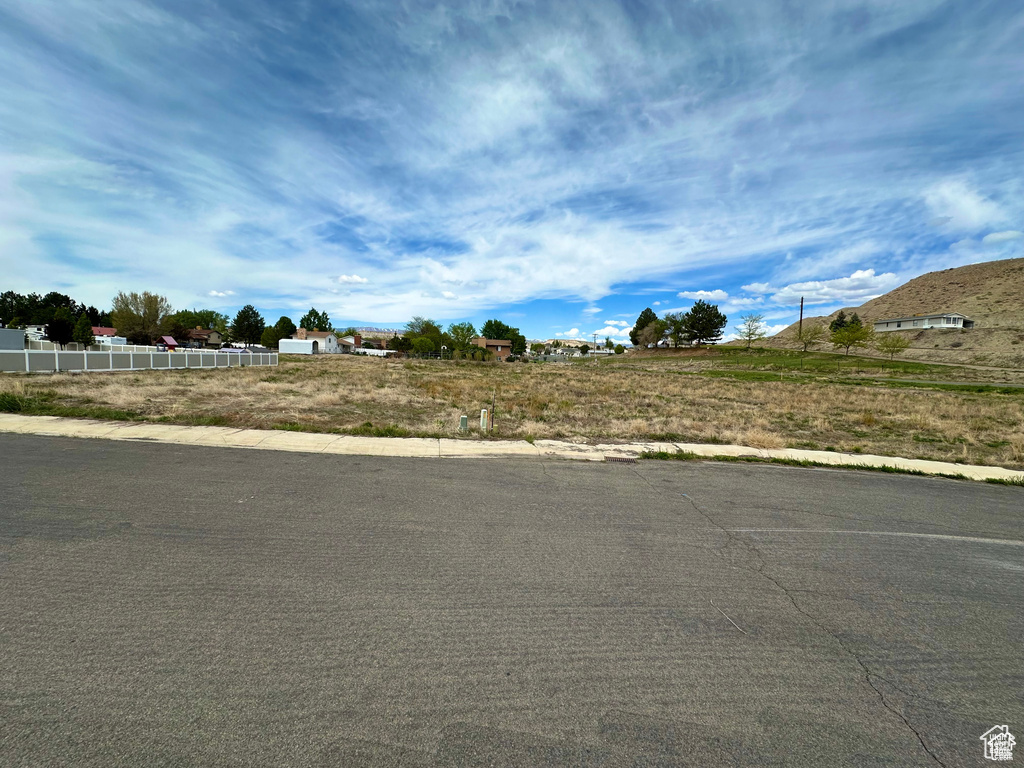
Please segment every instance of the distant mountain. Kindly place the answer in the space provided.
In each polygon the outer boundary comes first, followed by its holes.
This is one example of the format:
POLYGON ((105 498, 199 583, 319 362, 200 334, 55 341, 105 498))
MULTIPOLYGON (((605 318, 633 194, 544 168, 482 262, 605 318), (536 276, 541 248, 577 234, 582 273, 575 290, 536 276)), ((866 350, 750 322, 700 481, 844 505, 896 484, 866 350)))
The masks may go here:
MULTIPOLYGON (((976 264, 924 274, 888 292, 857 307, 846 307, 825 317, 805 317, 804 322, 829 322, 842 310, 849 316, 855 312, 866 322, 938 312, 958 312, 973 320, 976 326, 970 330, 932 329, 906 332, 913 345, 907 356, 922 359, 1024 367, 1024 257, 976 264)), ((796 347, 797 322, 765 341, 768 346, 796 347)))

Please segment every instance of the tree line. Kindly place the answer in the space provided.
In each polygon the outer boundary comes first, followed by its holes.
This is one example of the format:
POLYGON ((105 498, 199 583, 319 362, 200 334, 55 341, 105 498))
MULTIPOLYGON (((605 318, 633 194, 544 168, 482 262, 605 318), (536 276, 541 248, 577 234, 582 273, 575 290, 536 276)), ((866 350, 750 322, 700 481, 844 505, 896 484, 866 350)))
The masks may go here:
POLYGON ((439 354, 444 357, 472 357, 485 360, 491 353, 475 344, 472 340, 478 337, 499 340, 509 340, 512 355, 523 355, 526 350, 526 338, 518 329, 497 319, 491 319, 485 322, 478 331, 471 322, 452 323, 445 329, 435 320, 416 315, 407 323, 401 336, 396 332, 392 338, 386 340, 387 348, 402 352, 428 355, 439 354))
POLYGON ((635 347, 645 347, 658 344, 667 336, 676 348, 685 343, 700 345, 717 343, 723 336, 723 331, 727 323, 727 316, 720 311, 717 305, 699 299, 687 312, 667 313, 662 319, 649 307, 642 311, 629 335, 630 340, 635 347))
MULTIPOLYGON (((181 343, 189 341, 193 329, 210 329, 220 333, 224 341, 277 348, 281 339, 294 335, 298 328, 288 316, 281 316, 276 323, 269 324, 253 304, 246 304, 233 317, 210 309, 175 310, 165 296, 150 292, 117 292, 109 313, 77 302, 69 296, 55 292, 41 296, 35 293, 24 295, 10 291, 0 294, 0 324, 6 327, 24 327, 28 325, 47 325, 47 339, 63 346, 72 341, 88 346, 95 343, 92 326, 112 327, 131 344, 149 345, 166 335, 181 343)), ((452 323, 445 329, 435 320, 416 316, 385 342, 388 348, 427 355, 447 352, 452 356, 469 356, 486 357, 489 353, 474 344, 473 339, 478 336, 494 339, 508 339, 513 354, 520 355, 526 351, 526 338, 518 329, 494 318, 485 322, 478 333, 472 322, 452 323)), ((301 318, 298 327, 313 331, 330 331, 342 336, 356 334, 356 328, 334 328, 328 312, 311 307, 301 318)))

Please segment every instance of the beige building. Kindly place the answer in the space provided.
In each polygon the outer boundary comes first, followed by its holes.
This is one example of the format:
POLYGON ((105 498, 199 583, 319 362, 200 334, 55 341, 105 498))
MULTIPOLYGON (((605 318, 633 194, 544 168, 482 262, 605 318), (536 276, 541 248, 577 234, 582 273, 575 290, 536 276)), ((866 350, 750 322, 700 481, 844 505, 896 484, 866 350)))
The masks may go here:
POLYGON ((483 348, 492 352, 495 358, 500 361, 505 361, 511 354, 511 341, 507 340, 494 340, 481 337, 475 337, 472 342, 477 346, 483 348))

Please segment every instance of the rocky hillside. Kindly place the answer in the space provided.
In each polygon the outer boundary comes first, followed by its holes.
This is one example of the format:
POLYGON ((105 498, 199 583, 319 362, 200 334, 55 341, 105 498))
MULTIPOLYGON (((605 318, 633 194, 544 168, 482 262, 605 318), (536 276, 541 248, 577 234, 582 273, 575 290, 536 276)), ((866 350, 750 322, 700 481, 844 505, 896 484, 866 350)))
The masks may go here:
MULTIPOLYGON (((975 321, 975 328, 966 330, 934 329, 904 332, 912 345, 905 357, 929 360, 1024 367, 1024 257, 978 264, 924 274, 858 307, 843 308, 847 315, 855 312, 866 321, 938 312, 960 312, 975 321)), ((766 342, 767 346, 794 347, 798 324, 793 324, 766 342)), ((826 317, 805 317, 805 322, 829 322, 839 311, 826 317)))

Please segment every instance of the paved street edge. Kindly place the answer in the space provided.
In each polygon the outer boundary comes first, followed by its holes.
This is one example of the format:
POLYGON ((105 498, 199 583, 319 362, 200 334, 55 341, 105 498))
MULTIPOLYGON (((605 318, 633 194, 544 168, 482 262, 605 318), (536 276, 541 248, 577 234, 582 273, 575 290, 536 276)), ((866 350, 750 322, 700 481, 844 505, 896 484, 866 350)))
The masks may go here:
POLYGON ((150 442, 211 447, 228 447, 324 454, 434 458, 500 458, 521 457, 603 461, 610 457, 635 458, 645 452, 686 453, 709 458, 720 457, 775 459, 841 466, 886 467, 932 475, 958 475, 969 479, 1024 482, 1024 472, 1010 469, 895 457, 793 449, 760 449, 748 446, 654 442, 591 445, 552 440, 520 441, 482 441, 439 438, 381 438, 269 430, 92 420, 49 416, 27 416, 15 414, 0 414, 0 432, 50 436, 150 442))

